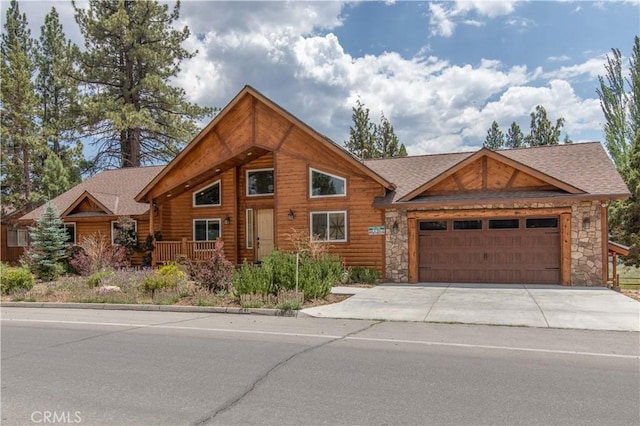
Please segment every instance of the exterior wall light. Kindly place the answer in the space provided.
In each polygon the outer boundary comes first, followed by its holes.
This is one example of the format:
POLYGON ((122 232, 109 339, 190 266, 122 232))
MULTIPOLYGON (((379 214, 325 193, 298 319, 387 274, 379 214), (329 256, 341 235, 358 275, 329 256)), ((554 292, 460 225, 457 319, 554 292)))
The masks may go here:
POLYGON ((293 210, 291 208, 288 213, 288 219, 291 220, 289 221, 294 220, 295 216, 295 214, 293 210))

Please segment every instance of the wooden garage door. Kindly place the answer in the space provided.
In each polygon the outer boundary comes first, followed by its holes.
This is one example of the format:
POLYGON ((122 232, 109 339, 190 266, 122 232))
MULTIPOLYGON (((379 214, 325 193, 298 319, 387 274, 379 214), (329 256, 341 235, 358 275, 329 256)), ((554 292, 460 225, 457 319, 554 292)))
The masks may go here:
POLYGON ((467 219, 461 220, 419 221, 419 280, 423 282, 521 283, 560 284, 560 247, 559 222, 558 217, 533 217, 529 218, 467 219))

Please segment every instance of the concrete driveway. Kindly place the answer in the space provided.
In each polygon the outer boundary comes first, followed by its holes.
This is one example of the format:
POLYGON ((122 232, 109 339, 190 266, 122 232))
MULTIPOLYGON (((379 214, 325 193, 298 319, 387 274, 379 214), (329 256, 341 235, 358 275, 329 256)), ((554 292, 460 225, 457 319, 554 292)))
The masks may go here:
POLYGON ((334 287, 334 292, 355 295, 340 303, 304 309, 301 313, 314 317, 450 323, 485 324, 497 325, 599 330, 640 331, 640 303, 617 292, 601 287, 568 287, 541 285, 444 284, 405 285, 388 284, 366 289, 334 287))

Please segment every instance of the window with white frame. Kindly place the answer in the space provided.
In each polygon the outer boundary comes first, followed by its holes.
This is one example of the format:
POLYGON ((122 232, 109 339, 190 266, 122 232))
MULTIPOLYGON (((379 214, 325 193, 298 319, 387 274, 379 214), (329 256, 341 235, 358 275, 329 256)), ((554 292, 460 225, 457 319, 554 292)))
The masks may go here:
POLYGON ((311 212, 311 226, 310 233, 312 234, 313 238, 321 241, 342 242, 347 241, 347 215, 346 211, 332 211, 328 212, 311 212))
POLYGON ((212 206, 221 206, 220 195, 220 180, 219 180, 205 187, 193 192, 193 207, 212 206))
POLYGON ((24 247, 28 246, 28 231, 24 229, 15 229, 13 230, 8 230, 7 237, 7 247, 24 247))
POLYGON ((193 235, 194 241, 214 241, 221 236, 221 219, 197 219, 193 221, 193 235))
POLYGON ((63 225, 68 237, 67 239, 67 243, 72 244, 76 244, 76 223, 64 223, 64 225, 63 225))
POLYGON ((246 249, 253 249, 254 245, 253 240, 254 242, 254 228, 253 209, 246 209, 246 249))
POLYGON ((309 169, 310 179, 309 178, 310 186, 310 195, 312 198, 317 197, 325 197, 346 196, 346 179, 332 174, 311 168, 309 169))
POLYGON ((247 170, 247 196, 253 196, 274 195, 274 168, 269 168, 267 169, 263 169, 247 170))
MULTIPOLYGON (((117 221, 111 221, 111 239, 112 245, 119 245, 122 243, 121 239, 121 235, 122 231, 120 223, 117 221)), ((130 231, 131 237, 137 239, 137 220, 132 220, 133 227, 130 231)))

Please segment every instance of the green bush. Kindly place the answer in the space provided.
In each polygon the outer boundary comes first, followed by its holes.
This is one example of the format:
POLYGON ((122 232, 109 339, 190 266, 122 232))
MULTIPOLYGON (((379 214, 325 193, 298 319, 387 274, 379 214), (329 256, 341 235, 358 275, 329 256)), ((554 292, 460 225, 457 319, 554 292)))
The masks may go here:
POLYGON ((340 281, 343 269, 341 260, 337 257, 328 255, 324 255, 315 260, 304 258, 301 261, 299 272, 299 290, 303 292, 306 299, 319 298, 324 298, 330 293, 331 287, 340 281))
POLYGON ((179 278, 183 278, 186 274, 176 263, 170 262, 161 267, 154 272, 158 275, 165 276, 169 276, 179 278))
POLYGON ((266 295, 272 292, 272 277, 269 269, 249 264, 245 261, 238 272, 234 273, 233 282, 236 293, 240 296, 246 294, 255 294, 266 295))
POLYGON ((154 293, 160 290, 171 289, 178 287, 178 278, 174 276, 166 275, 152 274, 154 275, 148 275, 143 279, 142 283, 141 288, 146 292, 154 293))
POLYGON ((263 258, 262 265, 271 275, 273 289, 276 293, 281 289, 291 290, 291 289, 295 288, 296 270, 296 254, 281 252, 276 250, 267 256, 263 258))
POLYGON ((87 279, 87 284, 91 287, 95 287, 99 286, 104 279, 113 275, 115 273, 112 271, 99 271, 101 272, 96 272, 90 275, 87 279))
POLYGON ((354 267, 349 269, 349 282, 353 283, 368 284, 372 284, 377 283, 380 277, 376 269, 372 268, 362 267, 354 267))
POLYGON ((0 286, 2 294, 10 294, 17 291, 22 290, 28 291, 32 289, 34 284, 34 278, 30 271, 24 268, 17 268, 7 267, 3 265, 0 269, 0 286))

